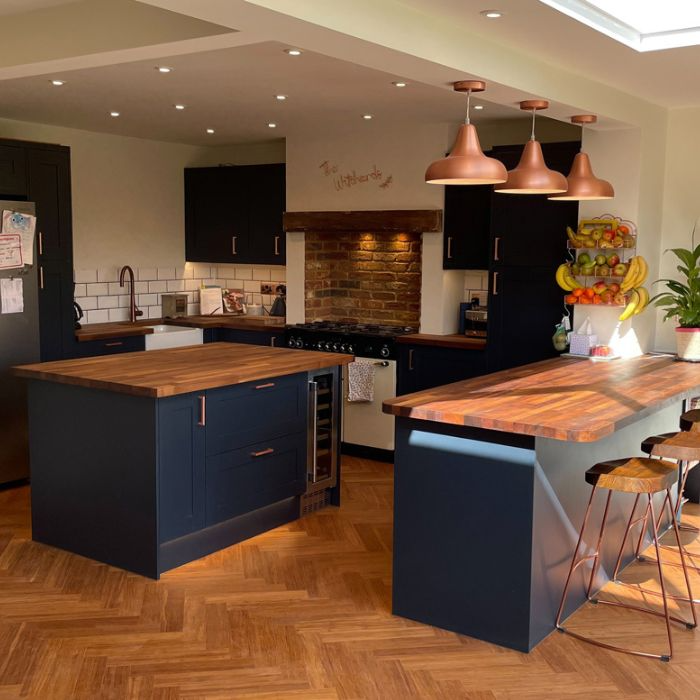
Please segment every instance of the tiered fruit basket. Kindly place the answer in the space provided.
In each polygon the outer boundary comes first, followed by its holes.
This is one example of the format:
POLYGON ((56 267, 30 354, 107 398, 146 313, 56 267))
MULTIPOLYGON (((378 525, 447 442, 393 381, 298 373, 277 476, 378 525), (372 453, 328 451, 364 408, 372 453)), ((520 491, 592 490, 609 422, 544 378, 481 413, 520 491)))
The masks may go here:
POLYGON ((642 311, 649 301, 649 293, 642 285, 647 275, 647 264, 643 257, 636 254, 637 229, 634 223, 609 215, 605 215, 593 219, 581 220, 577 231, 567 228, 569 259, 557 268, 556 279, 559 286, 567 292, 564 301, 567 305, 583 304, 625 307, 619 319, 623 320, 642 311))

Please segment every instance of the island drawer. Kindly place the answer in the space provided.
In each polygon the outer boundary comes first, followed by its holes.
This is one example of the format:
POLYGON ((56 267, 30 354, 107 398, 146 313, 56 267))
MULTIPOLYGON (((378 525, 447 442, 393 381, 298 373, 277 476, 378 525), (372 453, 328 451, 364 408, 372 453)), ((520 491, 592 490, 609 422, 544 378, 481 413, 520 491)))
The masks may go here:
POLYGON ((306 372, 292 375, 271 378, 245 384, 206 391, 206 453, 211 455, 301 432, 306 430, 308 392, 306 372))
POLYGON ((75 357, 88 357, 140 351, 145 350, 145 339, 143 335, 136 336, 118 337, 98 340, 77 342, 75 344, 75 357))
POLYGON ((206 525, 209 526, 304 492, 306 487, 306 432, 270 440, 209 457, 206 462, 206 525))

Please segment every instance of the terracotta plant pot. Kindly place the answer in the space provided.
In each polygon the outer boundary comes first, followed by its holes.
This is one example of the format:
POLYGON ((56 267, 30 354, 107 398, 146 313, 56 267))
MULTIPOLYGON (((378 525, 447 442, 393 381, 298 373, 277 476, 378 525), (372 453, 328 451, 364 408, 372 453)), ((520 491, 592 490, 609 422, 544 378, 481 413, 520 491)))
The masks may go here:
POLYGON ((677 352, 679 359, 696 362, 700 362, 700 328, 692 328, 676 327, 677 352))

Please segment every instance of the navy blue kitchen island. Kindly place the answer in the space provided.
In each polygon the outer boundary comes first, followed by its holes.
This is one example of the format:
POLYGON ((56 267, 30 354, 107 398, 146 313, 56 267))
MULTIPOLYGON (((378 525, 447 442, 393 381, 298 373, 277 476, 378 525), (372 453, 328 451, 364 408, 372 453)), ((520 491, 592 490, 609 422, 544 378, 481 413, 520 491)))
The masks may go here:
MULTIPOLYGON (((640 455, 640 442, 650 435, 678 429, 683 400, 700 394, 700 367, 665 357, 641 357, 595 365, 586 359, 552 359, 404 396, 384 402, 384 411, 396 416, 394 548, 392 610, 394 614, 525 652, 529 651, 554 629, 555 617, 590 491, 583 473, 598 461, 640 455)), ((597 587, 603 586, 612 571, 634 497, 629 494, 616 494, 612 501, 597 587)), ((584 567, 579 568, 572 586, 567 615, 585 601, 584 567)), ((600 497, 591 522, 599 522, 605 498, 600 497)), ((592 528, 584 542, 595 547, 597 529, 592 528)), ((630 541, 625 561, 634 557, 630 541)))
MULTIPOLYGON (((340 387, 338 366, 353 360, 351 356, 226 343, 214 343, 183 348, 35 364, 16 368, 16 373, 28 379, 31 468, 32 528, 34 540, 154 578, 175 567, 300 517, 300 500, 307 489, 307 473, 310 445, 309 374, 323 373, 336 393, 340 387)), ((339 503, 338 481, 330 493, 331 502, 339 503)))

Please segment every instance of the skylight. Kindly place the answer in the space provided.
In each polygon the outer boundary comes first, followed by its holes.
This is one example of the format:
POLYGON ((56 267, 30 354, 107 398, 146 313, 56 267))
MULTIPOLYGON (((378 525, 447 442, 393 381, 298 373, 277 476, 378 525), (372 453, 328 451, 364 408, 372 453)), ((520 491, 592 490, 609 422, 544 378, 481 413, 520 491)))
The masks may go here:
POLYGON ((541 0, 539 1, 634 49, 641 52, 696 45, 700 44, 700 3, 692 0, 541 0))

